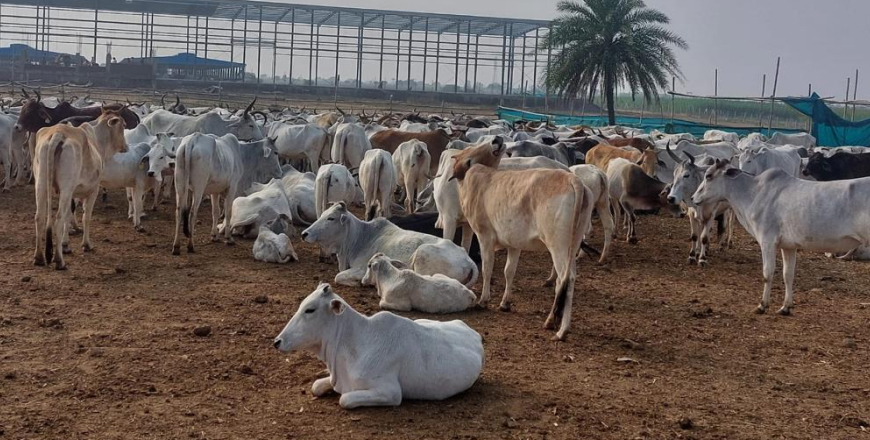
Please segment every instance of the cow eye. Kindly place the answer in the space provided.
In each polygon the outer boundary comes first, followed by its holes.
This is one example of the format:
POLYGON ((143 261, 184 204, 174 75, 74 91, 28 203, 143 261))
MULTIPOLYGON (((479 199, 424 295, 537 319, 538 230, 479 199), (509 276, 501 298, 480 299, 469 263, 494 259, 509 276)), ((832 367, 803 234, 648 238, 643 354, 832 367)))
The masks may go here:
POLYGON ((310 314, 315 312, 316 310, 316 308, 308 308, 310 309, 306 309, 304 313, 306 314, 310 314))
POLYGON ((334 221, 334 218, 332 217, 330 217, 326 219, 329 221, 334 221))
POLYGON ((684 179, 689 179, 690 177, 690 176, 688 173, 684 175, 684 179))
POLYGON ((709 176, 705 176, 705 179, 708 181, 712 180, 712 176, 708 175, 709 176))

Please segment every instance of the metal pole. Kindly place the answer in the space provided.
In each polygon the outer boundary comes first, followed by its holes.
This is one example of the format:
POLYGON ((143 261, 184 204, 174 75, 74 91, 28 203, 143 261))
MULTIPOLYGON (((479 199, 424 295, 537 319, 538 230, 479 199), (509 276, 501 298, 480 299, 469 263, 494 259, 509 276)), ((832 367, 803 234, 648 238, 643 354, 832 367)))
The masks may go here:
POLYGON ((338 11, 337 16, 336 39, 335 65, 335 72, 334 76, 335 80, 336 94, 339 83, 339 60, 341 29, 341 11, 338 11))
POLYGON ((362 58, 363 36, 363 27, 365 20, 365 13, 362 13, 360 17, 360 24, 358 32, 357 63, 356 69, 357 81, 357 88, 361 88, 362 84, 362 58))
MULTIPOLYGON (((247 60, 246 53, 247 53, 248 19, 248 5, 245 5, 244 12, 245 16, 244 20, 243 37, 243 63, 245 66, 246 71, 247 60)), ((242 81, 245 82, 246 73, 247 72, 243 71, 242 76, 242 81)))
POLYGON ((671 93, 672 91, 671 97, 672 95, 671 110, 671 124, 673 124, 675 112, 675 77, 672 77, 672 86, 671 93))
POLYGON ((503 29, 502 48, 501 73, 500 88, 501 86, 500 95, 504 96, 505 92, 506 70, 507 43, 507 24, 505 24, 503 29))
POLYGON ((411 67, 412 57, 413 35, 413 26, 414 24, 412 15, 409 30, 408 49, 407 82, 407 90, 412 90, 411 79, 411 67))
POLYGON ((235 63, 234 56, 234 52, 233 47, 235 43, 234 40, 235 23, 235 19, 234 17, 231 21, 230 45, 230 49, 231 63, 235 63))
MULTIPOLYGON (((523 38, 521 62, 521 70, 520 75, 521 81, 521 85, 525 84, 525 67, 526 61, 527 39, 527 34, 523 34, 523 38)), ((525 94, 525 86, 523 86, 522 93, 525 94)))
POLYGON ((428 66, 428 51, 429 29, 429 18, 427 17, 425 21, 424 40, 423 66, 422 81, 422 90, 426 92, 427 64, 428 66))
POLYGON ((206 16, 205 21, 205 25, 204 46, 204 58, 208 59, 209 41, 208 43, 209 35, 209 18, 210 17, 206 16))
MULTIPOLYGON (((550 37, 553 29, 548 27, 548 36, 547 34, 548 42, 547 63, 548 69, 551 64, 552 48, 552 41, 550 37)), ((549 93, 550 89, 549 85, 549 81, 545 81, 545 112, 549 113, 549 93)))
POLYGON ((378 89, 383 89, 383 71, 384 57, 385 23, 385 15, 382 15, 382 20, 380 40, 379 68, 379 76, 378 89))
POLYGON ((309 79, 308 84, 309 86, 313 84, 313 65, 312 60, 314 53, 314 16, 313 11, 309 11, 311 14, 310 35, 309 42, 309 63, 309 79))
POLYGON ((99 9, 94 9, 94 26, 93 49, 93 56, 92 60, 93 64, 97 64, 97 51, 98 29, 98 23, 99 9))
POLYGON ((478 93, 477 89, 478 75, 478 67, 479 45, 479 35, 475 35, 475 50, 474 63, 473 86, 473 93, 478 93))
MULTIPOLYGON (((859 71, 860 70, 856 69, 855 81, 853 95, 853 101, 857 101, 858 80, 859 76, 859 71)), ((856 120, 855 119, 855 113, 857 105, 853 103, 852 109, 851 120, 852 121, 856 120)))
MULTIPOLYGON (((714 125, 718 127, 718 99, 714 99, 714 125)), ((718 97, 718 68, 715 69, 714 86, 714 97, 718 97)))
POLYGON ((401 28, 397 32, 396 63, 395 86, 395 90, 398 90, 399 86, 399 73, 400 69, 401 45, 401 28))
POLYGON ((775 98, 778 84, 778 76, 779 74, 781 57, 778 57, 774 82, 773 92, 771 96, 771 103, 769 119, 768 130, 768 136, 772 135, 771 134, 773 122, 773 114, 775 102, 775 98))
POLYGON ((315 55, 315 68, 314 85, 317 86, 319 85, 319 50, 320 46, 321 26, 319 23, 317 27, 315 55))
POLYGON ((295 7, 291 11, 291 31, 289 61, 288 85, 292 85, 293 77, 294 52, 295 44, 295 7))
POLYGON ((843 116, 844 120, 847 116, 848 108, 848 102, 851 89, 851 77, 850 77, 848 78, 847 79, 847 84, 845 97, 844 102, 845 102, 844 107, 844 114, 843 116))
POLYGON ((272 83, 274 87, 277 83, 276 73, 277 63, 277 45, 278 31, 279 21, 276 21, 274 25, 273 40, 273 49, 272 72, 272 83))
MULTIPOLYGON (((760 102, 759 121, 759 131, 763 126, 763 116, 764 102, 762 101, 760 102)), ((764 98, 766 91, 766 74, 763 74, 763 81, 762 88, 761 97, 764 98)))
POLYGON ((458 82, 459 76, 459 71, 460 65, 459 58, 460 34, 460 24, 458 21, 456 24, 457 29, 456 34, 455 59, 454 80, 454 94, 459 92, 458 82))
POLYGON ((533 82, 532 93, 534 95, 536 95, 537 77, 537 71, 539 60, 538 62, 539 32, 540 28, 536 28, 535 33, 535 47, 534 58, 533 73, 533 77, 532 84, 533 82))
POLYGON ((465 52, 465 68, 464 89, 463 87, 464 93, 468 92, 469 65, 470 46, 471 28, 471 23, 469 20, 467 27, 466 37, 465 52))
POLYGON ((260 84, 261 78, 261 58, 262 40, 263 8, 261 5, 259 8, 260 15, 259 13, 258 36, 258 44, 257 67, 257 84, 260 84))
POLYGON ((440 58, 441 36, 441 32, 438 31, 436 41, 436 59, 435 64, 436 68, 435 77, 435 88, 436 93, 439 89, 440 67, 440 58))

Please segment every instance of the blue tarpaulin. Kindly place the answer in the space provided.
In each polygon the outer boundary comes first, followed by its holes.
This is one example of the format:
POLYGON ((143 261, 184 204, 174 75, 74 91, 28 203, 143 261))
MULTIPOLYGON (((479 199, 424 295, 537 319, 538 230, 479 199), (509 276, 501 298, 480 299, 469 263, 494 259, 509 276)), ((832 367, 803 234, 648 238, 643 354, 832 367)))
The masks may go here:
POLYGON ((809 98, 782 98, 783 102, 812 119, 812 134, 817 140, 818 145, 830 147, 845 146, 870 146, 870 119, 852 122, 842 118, 833 111, 817 94, 813 93, 809 98))

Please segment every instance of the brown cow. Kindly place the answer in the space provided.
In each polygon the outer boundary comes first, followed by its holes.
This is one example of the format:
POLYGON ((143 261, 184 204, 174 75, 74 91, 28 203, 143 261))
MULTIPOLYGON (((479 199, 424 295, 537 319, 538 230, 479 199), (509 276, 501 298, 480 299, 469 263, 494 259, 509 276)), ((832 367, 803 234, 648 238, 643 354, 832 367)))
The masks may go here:
POLYGON ((607 172, 609 163, 614 159, 621 158, 634 162, 639 162, 644 172, 651 176, 655 175, 657 166, 666 166, 663 162, 659 160, 654 150, 645 150, 640 152, 625 150, 615 146, 599 144, 588 151, 586 155, 586 163, 594 165, 607 172))
POLYGON ((577 176, 568 171, 543 169, 517 170, 497 170, 506 149, 502 137, 496 137, 493 141, 468 148, 454 156, 453 177, 459 180, 459 196, 462 209, 469 224, 478 237, 482 256, 483 286, 479 302, 482 306, 489 300, 495 250, 507 248, 508 254, 504 271, 506 282, 500 309, 509 311, 513 280, 521 251, 549 252, 555 267, 557 279, 554 302, 544 328, 552 329, 561 321, 556 338, 562 340, 569 329, 576 275, 575 257, 579 252, 584 235, 590 222, 593 205, 591 192, 577 176))
POLYGON ((651 150, 655 150, 655 145, 651 142, 645 139, 632 137, 627 138, 623 137, 616 137, 607 139, 607 144, 617 147, 625 147, 629 146, 634 148, 640 151, 651 150))
POLYGON ((626 216, 627 229, 626 240, 632 244, 638 243, 635 228, 636 216, 634 212, 636 209, 649 210, 664 208, 670 211, 674 215, 681 215, 680 206, 670 204, 667 199, 666 184, 646 174, 644 170, 636 164, 622 158, 616 158, 611 163, 607 173, 611 202, 617 213, 616 223, 619 223, 620 208, 626 216))
POLYGON ((107 111, 102 114, 93 125, 85 124, 78 128, 63 124, 41 129, 37 132, 34 165, 36 208, 36 246, 34 264, 41 266, 51 262, 54 256, 56 270, 67 269, 62 254, 68 251, 68 227, 72 216, 71 205, 74 199, 82 199, 84 208, 83 223, 83 251, 91 251, 90 228, 93 207, 99 193, 99 184, 105 160, 117 153, 126 151, 127 147, 123 137, 124 121, 119 112, 107 111), (58 192, 58 211, 54 226, 49 226, 53 192, 58 192), (51 241, 56 238, 56 245, 51 241))
POLYGON ((373 148, 385 150, 393 154, 400 145, 405 142, 416 139, 425 143, 431 158, 429 172, 431 176, 436 175, 439 162, 442 153, 446 150, 447 146, 452 139, 445 130, 441 129, 427 132, 406 132, 393 129, 389 129, 378 132, 369 139, 373 148))

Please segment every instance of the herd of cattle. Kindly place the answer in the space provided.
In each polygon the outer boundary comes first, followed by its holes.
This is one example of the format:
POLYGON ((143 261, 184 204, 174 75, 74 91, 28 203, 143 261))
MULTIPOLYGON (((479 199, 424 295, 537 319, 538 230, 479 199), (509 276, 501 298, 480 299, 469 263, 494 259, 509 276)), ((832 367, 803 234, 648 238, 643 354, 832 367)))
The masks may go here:
MULTIPOLYGON (((35 182, 35 264, 65 269, 71 230, 81 230, 83 251, 91 250, 92 209, 104 189, 126 189, 129 216, 136 231, 142 231, 146 195, 153 195, 152 211, 164 197, 175 195, 176 228, 171 253, 179 255, 183 234, 189 254, 195 252, 193 228, 204 196, 210 197, 212 240, 233 244, 236 236, 254 237, 253 254, 257 260, 279 264, 299 259, 292 243, 300 226, 302 240, 319 245, 321 262, 338 261, 337 284, 376 287, 382 309, 436 313, 456 312, 489 302, 495 251, 506 249, 505 288, 499 308, 510 311, 513 280, 522 251, 549 252, 553 269, 547 282, 554 286, 554 302, 544 325, 562 340, 569 331, 578 257, 598 254, 606 262, 621 224, 627 243, 637 243, 636 211, 657 211, 688 217, 692 241, 688 263, 707 265, 710 234, 716 225, 720 244, 729 247, 735 219, 761 246, 764 286, 759 314, 768 309, 777 251, 782 252, 786 290, 781 314, 791 313, 796 250, 805 249, 864 259, 870 240, 870 214, 853 207, 870 205, 870 156, 861 148, 819 148, 810 134, 741 137, 714 129, 699 140, 689 134, 646 133, 623 127, 567 127, 538 122, 392 114, 375 116, 285 109, 255 110, 256 100, 241 110, 137 104, 104 104, 78 100, 73 103, 38 95, 6 103, 7 113, 0 116, 0 161, 4 163, 5 188, 35 182), (583 240, 592 234, 593 213, 602 226, 603 247, 599 252, 583 240), (356 218, 350 206, 363 207, 364 219, 356 218), (483 284, 478 298, 471 290, 480 278, 483 284), (83 213, 80 227, 75 211, 83 213)), ((399 404, 403 398, 443 399, 471 387, 484 365, 481 336, 462 322, 412 321, 386 312, 365 318, 324 284, 307 297, 274 343, 279 350, 311 349, 326 363, 332 376, 314 382, 314 395, 338 391, 342 407, 399 404)))

